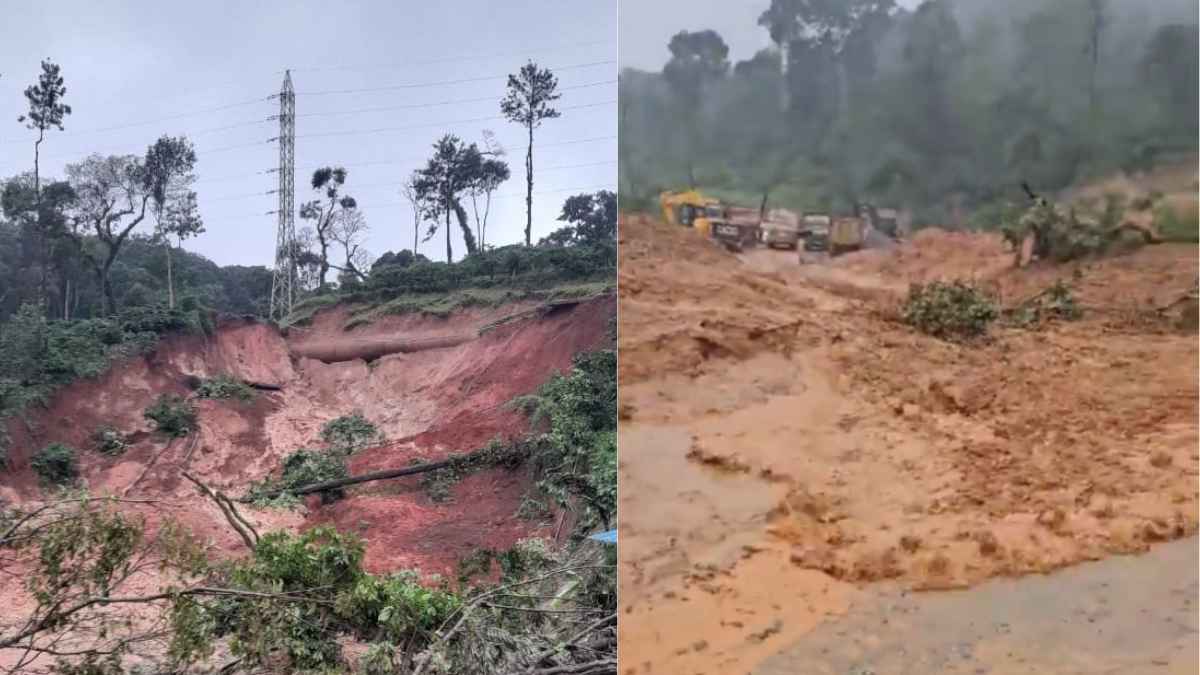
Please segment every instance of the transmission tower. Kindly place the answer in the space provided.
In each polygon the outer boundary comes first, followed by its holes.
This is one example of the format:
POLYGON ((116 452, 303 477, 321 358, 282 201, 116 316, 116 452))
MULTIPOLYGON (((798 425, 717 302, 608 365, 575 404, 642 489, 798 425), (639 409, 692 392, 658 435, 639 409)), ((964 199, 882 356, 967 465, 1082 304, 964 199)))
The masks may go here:
POLYGON ((289 70, 285 75, 280 94, 279 135, 278 195, 279 199, 277 244, 271 296, 270 317, 278 323, 290 313, 294 301, 297 283, 297 273, 295 257, 294 192, 295 96, 289 70))

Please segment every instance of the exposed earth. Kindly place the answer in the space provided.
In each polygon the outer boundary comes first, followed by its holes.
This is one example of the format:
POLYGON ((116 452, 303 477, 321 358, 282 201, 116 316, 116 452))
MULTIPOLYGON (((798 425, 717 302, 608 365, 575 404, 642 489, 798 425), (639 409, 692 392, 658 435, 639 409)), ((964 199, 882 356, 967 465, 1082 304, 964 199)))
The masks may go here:
MULTIPOLYGON (((550 308, 522 300, 495 307, 462 309, 445 318, 416 314, 382 316, 370 324, 347 327, 350 308, 338 306, 318 312, 307 326, 289 328, 287 336, 271 325, 241 320, 224 320, 212 337, 181 335, 166 338, 152 354, 120 361, 100 377, 65 387, 44 407, 8 421, 13 469, 0 474, 0 503, 30 505, 46 498, 28 462, 33 452, 53 441, 79 448, 81 480, 93 494, 128 498, 119 508, 145 517, 150 534, 169 517, 203 536, 215 555, 241 555, 245 549, 216 506, 181 476, 184 470, 235 498, 279 468, 284 456, 302 447, 319 447, 321 426, 336 417, 358 412, 378 426, 387 441, 351 456, 350 474, 405 466, 483 447, 494 438, 513 438, 529 432, 529 419, 509 402, 534 391, 555 372, 569 370, 574 354, 608 345, 617 299, 610 294, 550 308), (153 431, 142 411, 162 393, 188 395, 187 377, 212 377, 223 374, 280 389, 259 392, 252 401, 196 399, 200 429, 187 438, 169 441, 153 431), (304 355, 369 346, 400 338, 411 348, 367 361, 357 358, 327 363, 304 355), (130 434, 131 446, 117 458, 90 451, 92 432, 105 423, 130 434)), ((538 518, 517 517, 532 482, 525 469, 488 468, 469 474, 451 486, 448 500, 434 500, 418 475, 348 488, 346 498, 325 506, 314 496, 299 511, 242 506, 243 513, 260 532, 283 528, 295 530, 328 523, 366 539, 365 569, 378 573, 408 568, 453 578, 461 558, 482 548, 507 549, 526 536, 554 536, 558 528, 554 514, 538 518)), ((19 608, 27 599, 17 570, 0 577, 0 603, 19 608)))
MULTIPOLYGON (((879 594, 973 588, 977 598, 989 597, 990 580, 1013 577, 1020 594, 1039 592, 1018 579, 1120 554, 1145 554, 1163 542, 1190 537, 1197 530, 1197 337, 1174 302, 1196 286, 1197 248, 1189 244, 1164 244, 1101 260, 1016 270, 999 237, 928 230, 890 251, 865 251, 814 264, 797 264, 797 253, 753 250, 735 258, 684 230, 633 216, 622 224, 620 245, 621 671, 626 674, 788 672, 840 673, 941 672, 897 656, 896 646, 911 639, 902 630, 881 630, 859 655, 891 655, 859 664, 841 647, 859 621, 900 616, 882 605, 879 594), (944 343, 901 324, 897 309, 910 283, 938 279, 974 279, 1012 306, 1062 279, 1084 310, 1081 320, 1022 328, 994 325, 987 338, 970 344, 944 343)), ((1161 579, 1154 563, 1134 564, 1118 574, 1155 582, 1145 597, 1195 598, 1196 566, 1167 566, 1182 578, 1161 579)), ((988 614, 933 604, 936 593, 905 597, 920 622, 990 621, 988 614)), ((1039 673, 985 654, 972 672, 1039 673)), ((1046 620, 1085 621, 1065 609, 1043 613, 1046 620)), ((1150 604, 1145 611, 1178 614, 1178 608, 1150 604)))

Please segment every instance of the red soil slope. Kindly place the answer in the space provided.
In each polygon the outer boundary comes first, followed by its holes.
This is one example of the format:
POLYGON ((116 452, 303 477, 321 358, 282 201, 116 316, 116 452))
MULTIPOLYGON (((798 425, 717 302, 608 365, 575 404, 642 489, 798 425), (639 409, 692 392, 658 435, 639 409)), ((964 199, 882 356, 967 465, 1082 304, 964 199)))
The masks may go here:
MULTIPOLYGON (((308 343, 469 335, 490 322, 529 308, 524 305, 462 311, 446 319, 415 315, 389 316, 349 332, 343 329, 348 310, 336 307, 316 315, 311 325, 283 336, 272 326, 244 321, 223 322, 214 337, 176 336, 165 340, 153 354, 124 360, 100 377, 64 388, 45 407, 8 421, 13 468, 0 474, 0 502, 19 503, 44 499, 28 459, 49 442, 63 442, 79 449, 83 481, 93 493, 152 499, 156 503, 123 507, 146 516, 152 530, 165 517, 175 518, 205 537, 216 550, 235 553, 240 545, 219 514, 180 474, 186 469, 213 487, 235 495, 278 469, 283 456, 299 448, 318 445, 320 426, 332 419, 358 410, 377 425, 390 441, 352 457, 352 474, 475 449, 497 436, 510 437, 526 432, 527 420, 504 404, 532 391, 554 372, 568 369, 573 354, 603 346, 617 302, 608 296, 501 326, 463 344, 389 355, 368 363, 358 360, 329 364, 295 355, 308 343), (210 377, 222 373, 257 382, 281 385, 281 392, 260 392, 253 402, 198 400, 200 430, 191 437, 167 443, 143 417, 143 410, 162 393, 188 394, 187 376, 210 377), (119 457, 109 458, 91 449, 90 435, 105 423, 131 435, 131 447, 119 457)), ((459 557, 481 547, 509 547, 520 538, 549 531, 550 525, 516 518, 529 482, 524 473, 496 469, 473 474, 455 485, 449 503, 434 503, 415 477, 352 488, 345 500, 326 506, 310 500, 308 513, 246 509, 260 531, 332 523, 368 540, 367 567, 376 572, 411 566, 428 573, 451 573, 459 557)))

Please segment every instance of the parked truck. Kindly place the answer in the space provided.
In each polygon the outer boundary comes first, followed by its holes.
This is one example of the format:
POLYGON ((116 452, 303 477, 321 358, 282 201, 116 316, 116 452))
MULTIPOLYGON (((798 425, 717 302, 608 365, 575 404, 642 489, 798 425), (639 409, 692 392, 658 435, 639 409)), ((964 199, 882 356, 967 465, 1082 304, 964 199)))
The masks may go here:
POLYGON ((866 224, 862 218, 855 216, 843 216, 834 218, 830 228, 829 241, 830 256, 836 256, 859 250, 863 248, 866 232, 866 224))

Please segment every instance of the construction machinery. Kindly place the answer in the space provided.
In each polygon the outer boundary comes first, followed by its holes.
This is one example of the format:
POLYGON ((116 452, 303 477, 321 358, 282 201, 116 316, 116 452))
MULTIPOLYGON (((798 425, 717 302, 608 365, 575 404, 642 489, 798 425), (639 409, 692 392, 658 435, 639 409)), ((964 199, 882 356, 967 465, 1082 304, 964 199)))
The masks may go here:
POLYGON ((898 240, 901 234, 899 224, 899 215, 897 209, 885 208, 878 208, 872 204, 862 204, 859 209, 859 215, 871 228, 893 240, 898 240))
POLYGON ((706 196, 695 190, 676 192, 664 192, 659 196, 664 220, 671 225, 691 227, 695 229, 703 236, 711 239, 734 251, 739 251, 746 246, 751 245, 758 240, 757 224, 731 222, 726 209, 717 199, 706 196))

